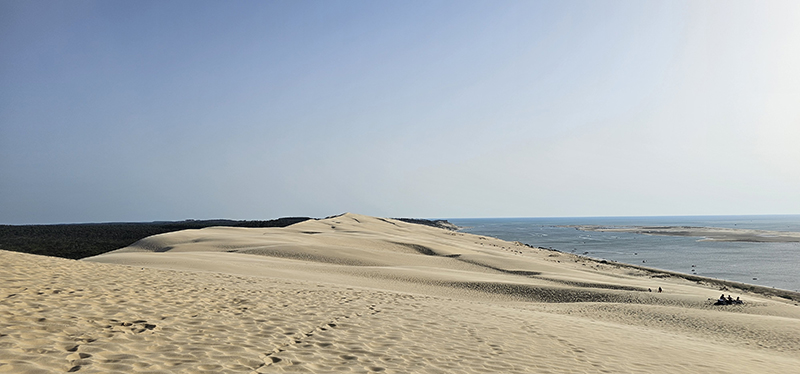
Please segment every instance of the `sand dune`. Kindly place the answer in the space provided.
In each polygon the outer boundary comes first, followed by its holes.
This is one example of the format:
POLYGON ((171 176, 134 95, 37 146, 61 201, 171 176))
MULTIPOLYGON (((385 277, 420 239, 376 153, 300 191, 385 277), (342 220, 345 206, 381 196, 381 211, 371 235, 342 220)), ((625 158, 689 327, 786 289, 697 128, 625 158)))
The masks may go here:
POLYGON ((528 373, 619 372, 627 373, 685 372, 790 373, 800 368, 800 308, 794 300, 731 289, 724 292, 745 299, 746 305, 718 307, 708 300, 720 295, 719 286, 617 265, 483 237, 387 219, 348 214, 328 219, 308 221, 284 228, 210 228, 169 233, 146 238, 129 247, 82 261, 67 260, 0 251, 0 372, 237 373, 304 372, 484 373, 489 372, 528 373), (664 293, 647 292, 662 286, 664 293))

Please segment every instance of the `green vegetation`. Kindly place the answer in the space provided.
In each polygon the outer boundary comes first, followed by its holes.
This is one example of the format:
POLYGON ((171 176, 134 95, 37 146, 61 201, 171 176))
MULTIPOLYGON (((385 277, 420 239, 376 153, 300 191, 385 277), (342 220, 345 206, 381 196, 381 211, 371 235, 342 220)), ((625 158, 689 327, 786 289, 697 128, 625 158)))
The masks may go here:
POLYGON ((158 234, 188 229, 197 229, 214 226, 243 227, 284 227, 311 219, 306 217, 288 217, 265 221, 203 220, 192 220, 173 222, 130 223, 61 224, 57 225, 0 225, 0 249, 42 255, 74 259, 79 259, 97 255, 127 246, 143 238, 158 234))

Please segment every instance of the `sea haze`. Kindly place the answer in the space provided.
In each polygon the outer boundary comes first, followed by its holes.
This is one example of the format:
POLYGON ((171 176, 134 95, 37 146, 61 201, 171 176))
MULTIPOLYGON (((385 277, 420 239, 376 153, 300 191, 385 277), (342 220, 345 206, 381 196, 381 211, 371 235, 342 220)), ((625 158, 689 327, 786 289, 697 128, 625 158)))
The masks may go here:
POLYGON ((489 236, 591 257, 709 277, 796 291, 800 291, 800 277, 797 270, 800 265, 800 242, 734 242, 702 241, 702 237, 692 237, 649 235, 635 233, 582 231, 570 226, 588 225, 611 226, 689 226, 800 232, 800 215, 760 216, 679 216, 657 217, 595 217, 448 219, 453 223, 461 227, 463 232, 489 236))

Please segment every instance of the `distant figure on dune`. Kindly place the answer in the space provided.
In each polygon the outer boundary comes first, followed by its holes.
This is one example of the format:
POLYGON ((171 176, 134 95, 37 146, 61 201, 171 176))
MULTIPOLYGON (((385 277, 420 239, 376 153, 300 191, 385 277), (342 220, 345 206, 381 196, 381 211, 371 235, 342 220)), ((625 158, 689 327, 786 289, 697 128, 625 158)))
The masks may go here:
POLYGON ((662 288, 660 286, 658 289, 658 293, 661 293, 662 292, 662 288))
POLYGON ((743 304, 743 301, 738 297, 734 300, 731 295, 727 295, 727 299, 723 293, 718 300, 713 304, 716 305, 738 305, 743 304))

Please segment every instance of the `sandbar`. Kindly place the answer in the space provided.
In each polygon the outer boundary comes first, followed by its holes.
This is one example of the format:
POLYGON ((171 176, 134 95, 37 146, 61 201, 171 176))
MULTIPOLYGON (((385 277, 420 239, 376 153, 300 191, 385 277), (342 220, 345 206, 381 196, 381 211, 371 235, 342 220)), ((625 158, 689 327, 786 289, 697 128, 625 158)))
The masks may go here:
POLYGON ((614 232, 620 232, 653 235, 676 236, 703 237, 702 241, 750 242, 800 242, 800 232, 777 231, 746 229, 709 227, 677 226, 624 226, 616 227, 589 225, 573 225, 568 227, 573 227, 583 231, 614 232))

